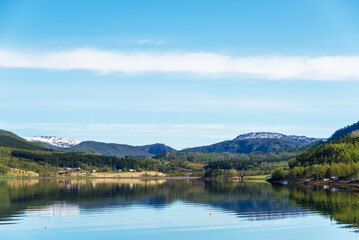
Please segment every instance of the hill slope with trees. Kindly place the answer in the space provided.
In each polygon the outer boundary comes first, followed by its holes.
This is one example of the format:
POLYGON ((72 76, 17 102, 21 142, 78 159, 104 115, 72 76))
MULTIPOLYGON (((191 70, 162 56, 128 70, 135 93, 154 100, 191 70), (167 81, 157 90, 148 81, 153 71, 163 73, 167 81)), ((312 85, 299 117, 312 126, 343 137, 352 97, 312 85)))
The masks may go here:
POLYGON ((274 179, 288 178, 289 179, 297 179, 313 177, 320 179, 332 177, 337 177, 355 179, 359 179, 359 137, 354 137, 350 134, 333 141, 328 142, 330 143, 323 144, 289 160, 288 164, 291 170, 287 171, 283 169, 276 169, 273 174, 274 179))
POLYGON ((339 138, 339 137, 343 137, 349 134, 351 134, 358 135, 359 129, 359 120, 358 122, 351 125, 349 125, 336 131, 328 140, 329 141, 333 141, 339 138))
POLYGON ((5 147, 15 148, 22 149, 30 150, 49 151, 54 151, 55 149, 46 146, 41 143, 31 142, 29 142, 26 140, 13 133, 8 131, 0 130, 0 146, 5 147))

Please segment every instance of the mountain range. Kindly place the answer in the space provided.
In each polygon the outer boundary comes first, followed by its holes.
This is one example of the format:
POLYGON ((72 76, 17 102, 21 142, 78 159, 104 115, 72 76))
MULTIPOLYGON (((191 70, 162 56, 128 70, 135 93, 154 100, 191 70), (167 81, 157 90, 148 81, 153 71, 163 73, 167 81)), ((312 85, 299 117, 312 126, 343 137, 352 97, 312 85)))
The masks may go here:
MULTIPOLYGON (((210 145, 184 149, 178 152, 191 152, 214 153, 221 153, 225 152, 234 153, 243 153, 247 154, 253 152, 272 152, 284 150, 288 150, 303 146, 322 139, 316 138, 309 138, 304 136, 286 135, 278 133, 264 132, 257 132, 240 135, 231 140, 221 142, 210 145)), ((48 146, 53 147, 61 151, 70 152, 96 153, 106 156, 113 156, 122 157, 126 156, 147 157, 151 157, 164 152, 177 152, 177 150, 171 147, 159 143, 141 146, 134 146, 123 144, 97 142, 95 141, 88 141, 80 142, 76 140, 63 138, 43 136, 36 136, 38 137, 24 138, 32 142, 40 142, 48 146)))
POLYGON ((317 141, 324 140, 326 139, 314 138, 310 138, 303 136, 296 136, 292 135, 288 136, 283 134, 278 133, 262 132, 258 132, 256 133, 251 133, 240 135, 233 139, 217 143, 211 145, 189 148, 179 151, 182 152, 191 152, 214 153, 221 153, 225 152, 234 153, 241 153, 248 154, 254 152, 267 152, 284 151, 307 145, 311 143, 317 141))
POLYGON ((17 136, 18 138, 23 140, 25 139, 31 143, 40 143, 49 147, 55 148, 58 150, 66 152, 96 153, 106 156, 112 156, 123 157, 127 156, 142 157, 151 157, 163 152, 169 151, 172 152, 176 152, 177 150, 163 144, 158 143, 154 144, 139 146, 133 146, 124 144, 108 143, 99 142, 93 141, 85 141, 81 142, 77 140, 67 138, 63 138, 52 136, 47 136, 25 137, 21 138, 17 136))

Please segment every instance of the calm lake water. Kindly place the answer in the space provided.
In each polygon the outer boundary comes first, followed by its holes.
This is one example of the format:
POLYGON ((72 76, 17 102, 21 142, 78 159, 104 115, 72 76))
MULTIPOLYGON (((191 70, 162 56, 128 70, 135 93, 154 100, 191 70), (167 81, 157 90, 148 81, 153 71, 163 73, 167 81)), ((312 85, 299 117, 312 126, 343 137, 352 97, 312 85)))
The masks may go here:
POLYGON ((0 239, 52 240, 63 239, 164 239, 168 240, 215 239, 273 239, 277 240, 286 239, 336 239, 359 239, 359 233, 355 232, 359 229, 359 195, 354 193, 329 189, 304 187, 278 186, 267 183, 251 183, 188 181, 95 180, 91 181, 46 181, 29 180, 25 181, 0 181, 0 239))

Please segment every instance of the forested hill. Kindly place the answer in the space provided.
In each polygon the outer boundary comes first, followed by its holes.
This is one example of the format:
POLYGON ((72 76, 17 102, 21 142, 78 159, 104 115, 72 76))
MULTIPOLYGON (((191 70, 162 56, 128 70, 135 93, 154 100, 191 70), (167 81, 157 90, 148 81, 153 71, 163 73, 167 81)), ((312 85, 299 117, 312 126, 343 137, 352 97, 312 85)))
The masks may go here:
POLYGON ((347 136, 345 135, 351 134, 355 136, 358 136, 359 134, 359 120, 358 122, 351 125, 349 125, 336 131, 328 140, 331 141, 333 141, 339 138, 340 137, 347 136))
POLYGON ((53 151, 55 150, 46 146, 41 143, 33 142, 29 142, 26 140, 22 138, 11 132, 3 130, 0 130, 0 146, 21 149, 29 150, 48 151, 53 151))
POLYGON ((275 170, 272 175, 272 179, 303 179, 315 177, 315 178, 320 179, 332 177, 339 177, 345 179, 359 179, 359 137, 354 137, 349 134, 343 137, 339 137, 337 140, 328 142, 306 152, 296 157, 289 160, 288 164, 291 169, 288 172, 281 168, 275 170))
POLYGON ((60 150, 67 152, 95 153, 97 153, 106 156, 111 156, 124 157, 128 156, 141 157, 151 157, 157 154, 168 151, 175 152, 176 150, 170 147, 163 144, 156 144, 141 146, 133 146, 124 144, 106 143, 91 141, 86 141, 81 143, 70 148, 61 148, 60 150))
POLYGON ((354 137, 350 135, 346 135, 348 136, 340 137, 334 141, 328 142, 330 143, 323 144, 300 155, 294 159, 291 159, 289 162, 290 167, 300 166, 304 166, 304 167, 318 164, 322 164, 345 163, 352 163, 359 162, 359 137, 354 137))
POLYGON ((155 155, 165 152, 177 152, 177 150, 171 147, 164 144, 156 143, 157 144, 153 144, 141 146, 136 146, 136 148, 141 149, 139 150, 144 151, 150 154, 155 155))

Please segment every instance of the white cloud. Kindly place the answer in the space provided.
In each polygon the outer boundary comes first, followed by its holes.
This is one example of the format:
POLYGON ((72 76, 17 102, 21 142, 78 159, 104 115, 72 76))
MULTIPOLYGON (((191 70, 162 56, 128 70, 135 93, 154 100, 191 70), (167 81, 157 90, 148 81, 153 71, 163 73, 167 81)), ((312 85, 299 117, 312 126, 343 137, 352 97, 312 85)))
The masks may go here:
POLYGON ((137 73, 186 73, 204 76, 221 76, 226 75, 270 79, 300 79, 323 80, 359 80, 359 56, 333 56, 313 57, 301 56, 279 57, 236 57, 204 52, 176 53, 171 52, 158 54, 145 52, 140 52, 126 53, 82 48, 73 50, 45 53, 25 53, 17 51, 0 50, 0 67, 11 68, 31 68, 65 70, 71 70, 75 69, 92 70, 106 73, 111 72, 121 72, 130 74, 137 73))

